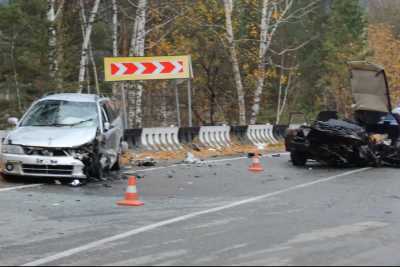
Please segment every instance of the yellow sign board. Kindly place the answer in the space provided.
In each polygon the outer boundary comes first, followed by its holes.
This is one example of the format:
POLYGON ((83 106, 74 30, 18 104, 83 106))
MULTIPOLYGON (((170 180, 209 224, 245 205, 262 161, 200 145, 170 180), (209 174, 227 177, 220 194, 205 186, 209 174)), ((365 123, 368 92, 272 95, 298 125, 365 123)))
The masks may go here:
POLYGON ((191 57, 189 56, 169 56, 165 57, 124 57, 106 58, 104 59, 105 73, 105 81, 125 81, 148 80, 179 79, 187 79, 192 78, 193 74, 192 72, 191 57))

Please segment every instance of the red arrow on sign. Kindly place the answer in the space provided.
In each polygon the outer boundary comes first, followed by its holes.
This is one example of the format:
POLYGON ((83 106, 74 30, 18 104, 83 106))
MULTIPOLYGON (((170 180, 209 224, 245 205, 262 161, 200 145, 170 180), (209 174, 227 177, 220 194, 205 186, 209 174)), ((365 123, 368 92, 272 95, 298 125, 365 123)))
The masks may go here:
POLYGON ((142 62, 120 63, 111 63, 111 76, 138 75, 143 75, 164 74, 177 74, 185 72, 184 71, 183 61, 169 61, 171 62, 165 61, 162 62, 158 61, 151 62, 142 62))

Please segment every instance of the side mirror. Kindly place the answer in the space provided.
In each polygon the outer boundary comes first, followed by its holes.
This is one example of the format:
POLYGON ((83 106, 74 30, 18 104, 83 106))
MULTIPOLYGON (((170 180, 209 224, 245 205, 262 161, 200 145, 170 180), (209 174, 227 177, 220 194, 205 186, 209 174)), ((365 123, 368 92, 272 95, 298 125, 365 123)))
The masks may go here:
POLYGON ((107 121, 104 125, 104 130, 107 131, 111 129, 111 124, 108 122, 107 121))
POLYGON ((18 118, 13 117, 9 117, 11 118, 8 118, 8 123, 14 126, 17 126, 19 121, 18 118))

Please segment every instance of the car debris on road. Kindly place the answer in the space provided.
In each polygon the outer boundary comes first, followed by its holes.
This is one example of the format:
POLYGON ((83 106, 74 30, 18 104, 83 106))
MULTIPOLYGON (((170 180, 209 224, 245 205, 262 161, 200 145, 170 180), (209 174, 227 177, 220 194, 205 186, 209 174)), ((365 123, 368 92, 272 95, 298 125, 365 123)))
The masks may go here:
POLYGON ((196 164, 200 162, 201 162, 201 160, 195 157, 193 153, 188 152, 187 155, 186 159, 184 161, 185 164, 196 164))
POLYGON ((153 158, 149 157, 146 157, 146 158, 142 160, 138 160, 136 163, 137 166, 140 167, 152 167, 156 166, 157 163, 156 162, 153 158))

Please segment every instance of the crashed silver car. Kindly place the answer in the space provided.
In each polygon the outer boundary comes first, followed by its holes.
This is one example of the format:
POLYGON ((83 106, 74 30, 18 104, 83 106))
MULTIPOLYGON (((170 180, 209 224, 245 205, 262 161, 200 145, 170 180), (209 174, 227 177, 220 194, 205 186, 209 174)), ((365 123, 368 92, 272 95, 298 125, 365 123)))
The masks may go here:
POLYGON ((8 122, 17 126, 2 141, 0 161, 2 175, 6 177, 15 176, 52 177, 62 179, 75 179, 102 178, 104 170, 118 169, 123 137, 123 131, 122 120, 117 109, 109 99, 100 97, 96 95, 80 94, 54 94, 36 101, 21 119, 10 118, 8 122))

